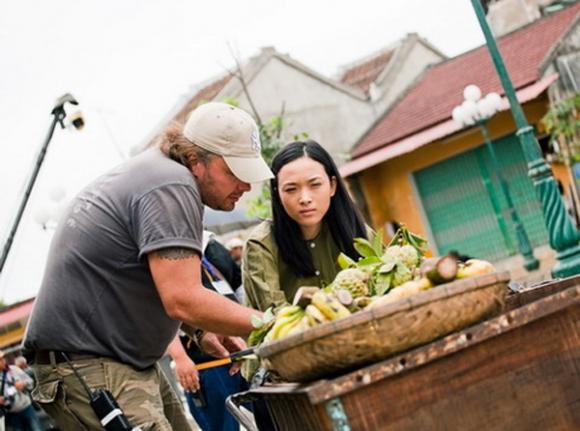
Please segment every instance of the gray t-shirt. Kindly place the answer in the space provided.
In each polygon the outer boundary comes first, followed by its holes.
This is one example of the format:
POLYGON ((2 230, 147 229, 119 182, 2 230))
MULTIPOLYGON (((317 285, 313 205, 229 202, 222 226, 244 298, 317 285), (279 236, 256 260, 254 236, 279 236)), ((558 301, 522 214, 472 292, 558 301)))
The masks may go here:
POLYGON ((43 281, 29 323, 24 342, 24 350, 55 350, 111 357, 141 369, 151 366, 160 358, 177 331, 180 322, 171 319, 166 313, 148 267, 147 253, 167 247, 180 247, 192 249, 201 254, 203 206, 195 179, 187 168, 164 156, 159 149, 152 149, 119 166, 98 179, 86 188, 74 199, 61 220, 52 242, 43 281))

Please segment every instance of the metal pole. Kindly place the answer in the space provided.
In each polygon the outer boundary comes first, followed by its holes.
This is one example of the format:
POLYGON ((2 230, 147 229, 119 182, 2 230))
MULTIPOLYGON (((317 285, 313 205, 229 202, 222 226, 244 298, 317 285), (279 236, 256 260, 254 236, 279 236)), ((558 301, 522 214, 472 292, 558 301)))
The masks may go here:
POLYGON ((511 254, 515 253, 515 250, 507 224, 502 212, 500 201, 498 197, 488 169, 482 152, 475 150, 475 156, 480 172, 483 184, 487 191, 499 228, 507 250, 511 254))
POLYGON ((580 234, 573 224, 567 212, 550 169, 543 157, 540 147, 535 137, 533 128, 529 125, 522 109, 517 99, 515 91, 496 43, 487 22, 483 8, 479 0, 470 0, 486 40, 487 47, 507 97, 509 101, 512 115, 518 129, 516 133, 518 137, 528 164, 528 174, 532 180, 540 200, 549 237, 550 246, 557 251, 556 257, 558 261, 552 270, 552 276, 557 277, 566 277, 580 273, 580 234))
POLYGON ((502 171, 486 126, 484 122, 480 122, 479 127, 484 137, 485 144, 490 155, 493 169, 497 176, 504 195, 515 230, 517 240, 518 248, 524 259, 524 267, 529 271, 539 268, 540 263, 533 254, 533 250, 523 224, 515 207, 508 184, 503 175, 502 171))
POLYGON ((18 209, 18 211, 7 238, 0 259, 0 274, 4 267, 18 228, 38 175, 46 154, 48 146, 50 142, 58 122, 64 129, 64 119, 66 115, 64 108, 65 103, 79 104, 71 94, 67 93, 58 99, 52 111, 53 119, 42 147, 37 157, 33 171, 18 209))

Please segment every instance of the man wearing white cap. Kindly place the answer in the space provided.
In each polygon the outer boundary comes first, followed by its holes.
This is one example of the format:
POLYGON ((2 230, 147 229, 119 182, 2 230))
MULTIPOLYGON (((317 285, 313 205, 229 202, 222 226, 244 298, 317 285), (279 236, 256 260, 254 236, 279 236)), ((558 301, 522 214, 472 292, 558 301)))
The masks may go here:
POLYGON ((238 305, 201 285, 202 220, 204 204, 214 209, 230 211, 252 183, 269 179, 272 175, 260 154, 259 131, 253 119, 242 110, 223 103, 206 103, 192 112, 184 127, 172 126, 160 138, 158 148, 146 151, 94 181, 73 200, 54 235, 42 285, 28 326, 24 347, 40 382, 32 395, 54 419, 60 429, 100 429, 103 419, 91 410, 88 396, 66 362, 69 358, 92 390, 103 387, 110 391, 133 426, 157 430, 180 430, 189 428, 180 403, 156 365, 182 322, 194 329, 200 345, 210 354, 221 357, 244 347, 243 341, 235 336, 245 336, 252 330, 251 315, 258 312, 238 305))
POLYGON ((243 248, 244 242, 239 238, 235 237, 226 242, 225 246, 229 252, 233 260, 240 266, 243 253, 243 248))

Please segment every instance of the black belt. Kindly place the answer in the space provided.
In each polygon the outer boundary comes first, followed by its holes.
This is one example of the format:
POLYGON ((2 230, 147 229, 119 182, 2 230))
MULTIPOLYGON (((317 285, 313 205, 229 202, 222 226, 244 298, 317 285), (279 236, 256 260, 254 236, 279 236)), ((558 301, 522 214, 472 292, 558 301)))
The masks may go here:
POLYGON ((64 356, 65 354, 70 361, 77 361, 87 359, 93 359, 99 357, 95 355, 85 354, 81 354, 69 352, 56 351, 46 350, 39 350, 41 351, 36 351, 31 355, 33 364, 43 365, 47 365, 51 364, 51 353, 54 353, 54 363, 63 363, 67 361, 64 356))

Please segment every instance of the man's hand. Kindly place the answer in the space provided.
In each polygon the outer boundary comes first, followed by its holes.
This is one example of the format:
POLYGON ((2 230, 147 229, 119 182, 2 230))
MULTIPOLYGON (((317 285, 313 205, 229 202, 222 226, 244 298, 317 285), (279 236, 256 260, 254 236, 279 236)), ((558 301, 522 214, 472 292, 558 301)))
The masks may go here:
POLYGON ((4 406, 2 405, 4 405, 6 401, 4 397, 2 396, 0 396, 0 405, 4 406))
POLYGON ((175 373, 177 377, 180 384, 184 390, 194 392, 200 389, 199 373, 193 361, 189 357, 185 356, 178 359, 174 359, 175 365, 175 373))
POLYGON ((26 383, 23 381, 19 380, 14 382, 14 386, 17 390, 21 392, 22 391, 26 388, 26 383))
MULTIPOLYGON (((200 347, 205 353, 218 358, 225 358, 230 356, 230 354, 247 348, 246 344, 240 337, 233 337, 216 334, 209 332, 205 332, 200 341, 200 347)), ((237 373, 241 367, 241 362, 235 362, 229 370, 229 375, 233 375, 237 373)))

